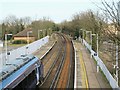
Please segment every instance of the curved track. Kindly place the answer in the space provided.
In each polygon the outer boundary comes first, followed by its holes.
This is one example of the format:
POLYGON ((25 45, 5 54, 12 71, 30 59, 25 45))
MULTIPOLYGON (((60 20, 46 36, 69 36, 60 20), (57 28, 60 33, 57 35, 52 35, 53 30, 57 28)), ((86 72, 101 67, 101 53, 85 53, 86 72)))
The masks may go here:
POLYGON ((68 38, 64 36, 66 41, 66 53, 64 61, 64 64, 61 71, 60 76, 58 80, 56 88, 70 88, 70 84, 69 86, 70 82, 73 82, 70 80, 72 73, 71 75, 72 69, 72 63, 73 57, 72 59, 73 53, 71 52, 73 52, 71 40, 70 42, 70 38, 69 40, 68 38))
MULTIPOLYGON (((68 39, 65 35, 59 34, 59 44, 58 48, 59 46, 58 54, 56 54, 56 58, 54 60, 53 64, 51 64, 51 67, 46 75, 44 80, 42 84, 38 86, 40 87, 38 88, 53 88, 51 89, 58 88, 68 88, 72 86, 70 86, 71 84, 69 83, 74 81, 70 81, 71 76, 73 79, 74 74, 72 73, 74 73, 73 69, 74 71, 73 66, 73 49, 72 44, 70 40, 71 39, 68 39)), ((73 84, 72 87, 73 89, 73 84)))
POLYGON ((60 52, 61 46, 61 41, 60 43, 61 39, 58 35, 59 38, 55 45, 54 46, 47 54, 44 58, 43 57, 41 61, 43 62, 44 68, 44 78, 46 78, 48 74, 49 74, 54 62, 55 62, 56 59, 60 52))

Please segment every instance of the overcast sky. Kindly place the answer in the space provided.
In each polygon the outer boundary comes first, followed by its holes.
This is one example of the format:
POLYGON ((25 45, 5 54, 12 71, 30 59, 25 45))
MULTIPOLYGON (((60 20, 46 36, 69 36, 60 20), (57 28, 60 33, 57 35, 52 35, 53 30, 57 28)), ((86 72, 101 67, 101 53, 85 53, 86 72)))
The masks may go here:
MULTIPOLYGON (((29 16, 33 19, 38 19, 44 17, 48 17, 54 21, 58 23, 64 20, 70 20, 73 14, 84 11, 91 9, 95 11, 98 10, 98 9, 94 3, 93 5, 93 2, 99 5, 101 5, 100 1, 102 0, 0 0, 0 16, 1 14, 0 20, 2 20, 6 17, 10 15, 14 15, 19 18, 22 17, 29 16)), ((106 1, 110 1, 112 0, 108 0, 106 1)))

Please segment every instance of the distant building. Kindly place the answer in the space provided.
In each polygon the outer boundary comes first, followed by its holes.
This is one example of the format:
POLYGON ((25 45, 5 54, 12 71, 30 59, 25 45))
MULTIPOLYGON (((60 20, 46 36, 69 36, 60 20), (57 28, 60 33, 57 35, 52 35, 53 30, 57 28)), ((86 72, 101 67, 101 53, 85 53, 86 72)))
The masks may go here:
POLYGON ((33 33, 29 33, 29 39, 27 34, 30 30, 31 31, 33 30, 30 28, 28 28, 20 32, 13 36, 13 39, 16 40, 24 40, 28 42, 28 38, 30 43, 31 42, 35 41, 35 37, 34 37, 33 33))

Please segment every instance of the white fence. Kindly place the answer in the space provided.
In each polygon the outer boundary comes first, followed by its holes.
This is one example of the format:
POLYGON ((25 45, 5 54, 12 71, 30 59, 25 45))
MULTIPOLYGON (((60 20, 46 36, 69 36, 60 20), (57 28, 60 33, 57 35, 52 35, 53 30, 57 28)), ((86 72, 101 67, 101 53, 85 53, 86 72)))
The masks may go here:
MULTIPOLYGON (((10 53, 10 55, 8 55, 8 60, 11 61, 9 60, 14 60, 16 58, 20 57, 20 55, 31 54, 41 47, 43 45, 48 42, 49 38, 49 36, 47 36, 43 38, 34 42, 24 46, 16 49, 14 50, 9 51, 10 53)), ((4 53, 2 54, 0 54, 0 58, 1 56, 0 61, 0 66, 3 66, 1 65, 5 64, 5 58, 6 54, 4 53)))
POLYGON ((102 61, 98 56, 94 56, 94 55, 96 52, 92 50, 91 51, 91 46, 84 40, 83 39, 83 43, 86 47, 92 54, 97 63, 106 77, 109 83, 114 90, 115 88, 120 90, 120 86, 119 89, 116 81, 110 73, 106 66, 105 65, 102 61))
POLYGON ((74 75, 75 73, 74 78, 74 90, 76 90, 77 86, 77 69, 76 56, 76 49, 74 45, 73 40, 72 42, 74 50, 75 60, 75 68, 74 75))

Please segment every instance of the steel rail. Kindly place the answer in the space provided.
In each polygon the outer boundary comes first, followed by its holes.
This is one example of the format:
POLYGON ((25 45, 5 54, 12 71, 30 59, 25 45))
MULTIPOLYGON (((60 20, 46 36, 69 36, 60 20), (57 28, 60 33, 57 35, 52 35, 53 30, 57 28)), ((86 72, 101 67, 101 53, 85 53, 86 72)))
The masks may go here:
POLYGON ((65 54, 66 45, 64 48, 64 52, 59 66, 56 73, 54 78, 51 84, 50 89, 54 90, 55 89, 58 82, 59 77, 61 73, 65 60, 64 61, 66 53, 65 54))
POLYGON ((51 66, 48 72, 45 77, 43 82, 42 83, 39 87, 40 87, 45 83, 47 79, 50 75, 52 70, 53 70, 54 67, 57 62, 57 60, 58 60, 60 55, 62 51, 61 52, 62 46, 62 44, 60 48, 59 46, 59 50, 58 54, 55 59, 53 64, 51 66))
MULTIPOLYGON (((69 88, 70 82, 71 73, 72 63, 72 58, 73 54, 72 45, 71 46, 70 55, 71 53, 70 57, 70 61, 69 70, 69 75, 68 79, 67 88, 69 88)), ((71 43, 70 40, 69 43, 71 43)))
POLYGON ((63 67, 61 74, 62 75, 58 82, 57 82, 57 86, 55 88, 58 86, 59 88, 69 88, 70 78, 71 77, 71 68, 72 68, 72 54, 73 54, 73 52, 71 48, 72 46, 71 43, 68 37, 64 36, 65 39, 66 39, 66 42, 67 43, 66 46, 67 46, 67 49, 69 47, 70 50, 67 51, 66 49, 66 52, 68 52, 68 54, 66 56, 64 61, 65 61, 65 63, 63 67), (66 77, 66 76, 64 77, 64 75, 66 75, 67 74, 68 77, 66 77), (66 67, 67 71, 65 70, 66 67), (71 56, 68 58, 68 56, 71 56), (61 86, 64 86, 64 87, 61 87, 61 86), (68 65, 70 65, 68 66, 68 65), (65 78, 66 77, 66 79, 65 78), (67 60, 67 61, 66 60, 67 60), (68 64, 67 64, 68 63, 68 64), (61 81, 62 80, 62 81, 61 81), (63 83, 64 83, 64 84, 63 83), (66 84, 65 84, 66 83, 66 84), (60 86, 60 87, 59 86, 60 86))
MULTIPOLYGON (((59 67, 53 80, 51 86, 50 86, 50 89, 54 90, 55 89, 58 83, 58 81, 63 68, 63 66, 65 64, 65 57, 66 57, 66 53, 64 53, 64 57, 62 59, 61 63, 60 63, 59 67)), ((70 50, 71 51, 70 53, 71 53, 71 56, 70 57, 71 57, 70 59, 70 65, 69 65, 69 77, 68 76, 67 89, 69 87, 70 77, 71 77, 71 69, 72 67, 71 67, 72 66, 71 64, 72 64, 72 52, 73 52, 72 49, 70 50)), ((63 36, 65 40, 65 36, 63 36)), ((69 44, 70 44, 70 41, 69 41, 69 44)), ((65 46, 65 49, 66 49, 66 46, 65 46)), ((72 45, 71 46, 72 47, 72 45)), ((67 38, 68 39, 68 38, 67 38)), ((67 45, 67 44, 66 44, 67 45)))

